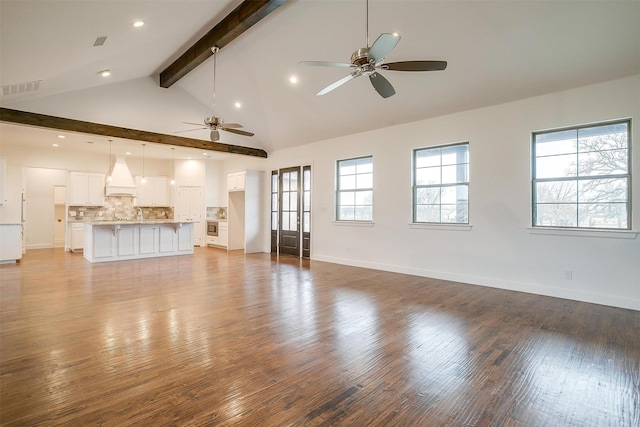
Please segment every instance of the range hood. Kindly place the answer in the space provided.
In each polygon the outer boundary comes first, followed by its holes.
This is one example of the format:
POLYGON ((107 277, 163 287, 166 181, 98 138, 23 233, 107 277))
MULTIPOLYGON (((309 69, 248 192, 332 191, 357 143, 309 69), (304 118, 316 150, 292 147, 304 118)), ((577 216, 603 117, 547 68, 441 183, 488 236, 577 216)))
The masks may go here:
POLYGON ((136 197, 136 186, 132 176, 129 170, 124 157, 117 156, 113 169, 110 175, 111 179, 106 185, 106 196, 112 196, 116 195, 123 196, 129 196, 136 197))

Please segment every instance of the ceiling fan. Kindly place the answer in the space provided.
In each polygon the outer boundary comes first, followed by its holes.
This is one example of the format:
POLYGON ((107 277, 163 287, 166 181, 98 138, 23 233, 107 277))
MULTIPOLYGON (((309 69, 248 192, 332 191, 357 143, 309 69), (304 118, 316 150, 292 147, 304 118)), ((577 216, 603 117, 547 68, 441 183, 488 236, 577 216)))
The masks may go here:
POLYGON ((354 69, 350 74, 319 91, 316 95, 323 95, 335 89, 353 79, 363 75, 368 77, 374 88, 383 98, 387 98, 395 94, 395 90, 389 81, 376 70, 407 71, 434 71, 447 69, 447 61, 430 60, 402 61, 398 62, 384 63, 385 56, 397 45, 401 38, 399 34, 382 33, 369 48, 369 23, 368 0, 366 4, 366 39, 367 47, 356 50, 351 56, 350 63, 320 61, 301 61, 299 65, 349 68, 354 69))
MULTIPOLYGON (((220 118, 215 115, 215 95, 216 73, 216 54, 219 50, 219 48, 215 46, 211 48, 214 57, 213 106, 213 115, 204 119, 204 127, 176 132, 175 133, 189 132, 191 131, 203 129, 210 129, 210 139, 213 143, 219 141, 220 135, 218 130, 221 130, 245 136, 254 136, 254 133, 237 129, 244 127, 240 124, 236 123, 226 123, 220 118)), ((183 123, 192 125, 201 126, 199 123, 183 122, 183 123)))

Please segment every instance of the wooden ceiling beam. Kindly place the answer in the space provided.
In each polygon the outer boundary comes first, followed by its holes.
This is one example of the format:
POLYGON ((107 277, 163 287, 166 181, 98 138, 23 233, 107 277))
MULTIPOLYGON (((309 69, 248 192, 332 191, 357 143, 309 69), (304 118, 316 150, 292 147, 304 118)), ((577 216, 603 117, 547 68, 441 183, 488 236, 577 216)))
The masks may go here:
POLYGON ((163 144, 235 154, 267 158, 267 154, 265 150, 215 142, 210 142, 198 139, 188 138, 114 126, 59 117, 4 108, 0 108, 0 121, 25 125, 82 133, 153 143, 163 144))
POLYGON ((177 59, 160 73, 160 87, 168 88, 202 63, 213 54, 211 48, 215 46, 221 49, 285 2, 287 0, 245 0, 222 20, 217 24, 177 59))

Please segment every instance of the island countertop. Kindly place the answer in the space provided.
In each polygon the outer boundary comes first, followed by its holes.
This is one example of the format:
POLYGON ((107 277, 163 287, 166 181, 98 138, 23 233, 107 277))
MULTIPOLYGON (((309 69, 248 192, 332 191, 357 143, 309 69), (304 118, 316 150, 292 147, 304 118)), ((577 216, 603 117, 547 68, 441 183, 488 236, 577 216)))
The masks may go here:
POLYGON ((102 226, 125 225, 143 225, 172 224, 177 224, 194 223, 194 221, 185 220, 165 219, 152 219, 143 221, 133 220, 109 220, 87 221, 77 221, 82 223, 94 226, 102 226))

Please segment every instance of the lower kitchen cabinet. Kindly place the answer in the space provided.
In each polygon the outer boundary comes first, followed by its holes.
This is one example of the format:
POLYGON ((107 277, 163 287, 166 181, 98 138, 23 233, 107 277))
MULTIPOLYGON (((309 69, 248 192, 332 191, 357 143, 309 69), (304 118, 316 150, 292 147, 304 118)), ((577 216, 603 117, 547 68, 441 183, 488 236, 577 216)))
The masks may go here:
POLYGON ((86 223, 84 233, 85 237, 84 248, 84 258, 91 262, 102 262, 176 255, 193 254, 194 250, 193 243, 193 223, 170 222, 161 224, 151 224, 137 223, 133 224, 95 223, 86 223))
POLYGON ((69 249, 73 252, 83 250, 84 244, 84 223, 79 223, 73 222, 71 223, 70 240, 70 247, 69 249))
POLYGON ((125 257, 135 255, 137 251, 136 244, 137 236, 142 228, 149 228, 147 227, 127 227, 121 227, 118 229, 116 241, 117 243, 117 257, 125 257))
POLYGON ((22 258, 22 224, 0 224, 0 264, 7 263, 14 263, 22 258))
POLYGON ((153 226, 149 227, 139 227, 139 248, 140 254, 144 255, 151 254, 159 253, 159 226, 153 226))

